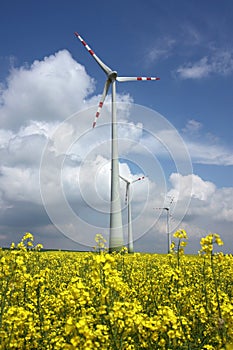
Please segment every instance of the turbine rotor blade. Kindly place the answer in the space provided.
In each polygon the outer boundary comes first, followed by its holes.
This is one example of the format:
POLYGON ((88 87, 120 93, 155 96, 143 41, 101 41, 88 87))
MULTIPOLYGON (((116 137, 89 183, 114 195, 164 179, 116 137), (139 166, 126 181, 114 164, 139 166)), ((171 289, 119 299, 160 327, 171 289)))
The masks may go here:
POLYGON ((129 181, 125 178, 123 176, 119 175, 120 178, 127 183, 129 183, 129 181))
POLYGON ((151 81, 160 80, 160 78, 158 77, 117 77, 116 80, 120 82, 135 81, 151 81))
POLYGON ((105 84, 102 96, 100 101, 98 107, 95 118, 93 124, 93 129, 96 125, 96 123, 99 116, 101 112, 101 110, 103 106, 106 96, 108 92, 109 87, 111 83, 111 82, 108 78, 105 83, 105 84))
POLYGON ((81 36, 76 32, 74 33, 75 35, 81 42, 90 54, 96 61, 106 74, 108 75, 112 70, 99 58, 89 46, 81 36))
POLYGON ((145 179, 145 176, 141 176, 143 177, 139 177, 139 178, 132 181, 131 183, 134 183, 141 180, 145 179))

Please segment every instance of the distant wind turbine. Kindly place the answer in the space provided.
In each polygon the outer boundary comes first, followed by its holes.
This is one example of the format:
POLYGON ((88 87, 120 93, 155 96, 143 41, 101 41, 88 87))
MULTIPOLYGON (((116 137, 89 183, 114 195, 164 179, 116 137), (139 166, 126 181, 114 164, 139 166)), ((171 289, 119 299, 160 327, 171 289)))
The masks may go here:
POLYGON ((168 249, 167 247, 168 253, 170 253, 171 241, 170 224, 170 215, 171 217, 170 210, 171 204, 172 204, 174 200, 173 196, 171 199, 168 207, 163 207, 157 208, 155 209, 166 210, 167 214, 167 241, 168 249))
POLYGON ((132 221, 131 208, 131 198, 130 185, 131 185, 136 182, 144 179, 146 177, 144 176, 140 177, 132 181, 130 181, 120 175, 119 176, 126 184, 125 205, 126 203, 128 210, 128 250, 129 254, 134 252, 133 243, 132 221))
POLYGON ((119 191, 119 167, 118 152, 117 129, 116 106, 116 81, 122 82, 131 81, 147 81, 158 80, 161 78, 155 77, 118 77, 117 72, 108 67, 94 52, 77 32, 75 32, 75 35, 81 42, 90 54, 95 60, 105 73, 107 77, 101 99, 99 103, 98 109, 93 123, 93 127, 95 127, 97 120, 99 116, 105 100, 107 94, 110 86, 112 83, 112 117, 111 154, 111 197, 110 220, 110 229, 109 248, 109 252, 116 251, 120 251, 124 244, 123 235, 122 220, 121 205, 119 191))

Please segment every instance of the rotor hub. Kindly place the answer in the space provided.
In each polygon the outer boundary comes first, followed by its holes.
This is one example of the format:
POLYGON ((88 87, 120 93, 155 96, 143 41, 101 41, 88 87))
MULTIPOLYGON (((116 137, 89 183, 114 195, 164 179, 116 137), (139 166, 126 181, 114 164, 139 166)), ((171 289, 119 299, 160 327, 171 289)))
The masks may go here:
POLYGON ((111 71, 108 75, 108 79, 112 81, 116 80, 117 76, 117 72, 115 71, 111 71))

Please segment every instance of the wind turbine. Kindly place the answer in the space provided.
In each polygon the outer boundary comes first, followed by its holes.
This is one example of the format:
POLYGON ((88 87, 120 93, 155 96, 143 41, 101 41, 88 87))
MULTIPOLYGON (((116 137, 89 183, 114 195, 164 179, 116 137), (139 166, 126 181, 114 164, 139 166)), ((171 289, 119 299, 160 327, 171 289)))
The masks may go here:
POLYGON ((94 52, 77 32, 75 32, 75 35, 81 42, 90 54, 95 60, 107 76, 107 79, 105 83, 103 92, 98 107, 95 118, 93 123, 93 127, 95 127, 97 120, 99 116, 109 89, 110 85, 112 85, 112 112, 111 133, 112 131, 111 140, 111 197, 110 220, 110 229, 109 248, 109 252, 116 251, 120 251, 124 244, 123 237, 122 220, 121 205, 119 191, 119 167, 118 152, 117 129, 116 106, 116 81, 122 82, 131 81, 147 81, 158 80, 161 78, 155 77, 118 77, 117 72, 108 67, 94 52))
POLYGON ((145 176, 140 177, 132 181, 130 181, 120 175, 119 176, 126 184, 125 205, 126 204, 127 204, 128 212, 128 251, 129 253, 133 253, 134 252, 133 245, 133 241, 132 224, 131 205, 131 200, 130 196, 131 194, 130 189, 130 185, 145 178, 145 176))
POLYGON ((168 250, 168 254, 170 253, 171 241, 170 224, 170 215, 171 217, 170 210, 171 204, 173 203, 174 199, 173 197, 172 197, 168 207, 163 207, 157 208, 155 209, 166 210, 167 214, 167 240, 168 250))

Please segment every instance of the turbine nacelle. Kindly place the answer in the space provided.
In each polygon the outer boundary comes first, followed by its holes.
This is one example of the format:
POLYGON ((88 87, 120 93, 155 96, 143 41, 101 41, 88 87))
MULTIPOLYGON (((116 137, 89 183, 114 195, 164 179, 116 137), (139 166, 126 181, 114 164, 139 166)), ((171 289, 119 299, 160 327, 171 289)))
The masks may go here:
POLYGON ((124 177, 123 178, 120 174, 119 176, 126 184, 126 190, 125 199, 125 203, 126 205, 129 201, 129 189, 130 185, 138 181, 145 179, 146 176, 143 176, 138 178, 134 180, 129 181, 129 180, 124 177))
POLYGON ((116 80, 117 80, 117 72, 115 71, 110 71, 112 72, 108 73, 108 80, 110 80, 112 82, 116 80))

